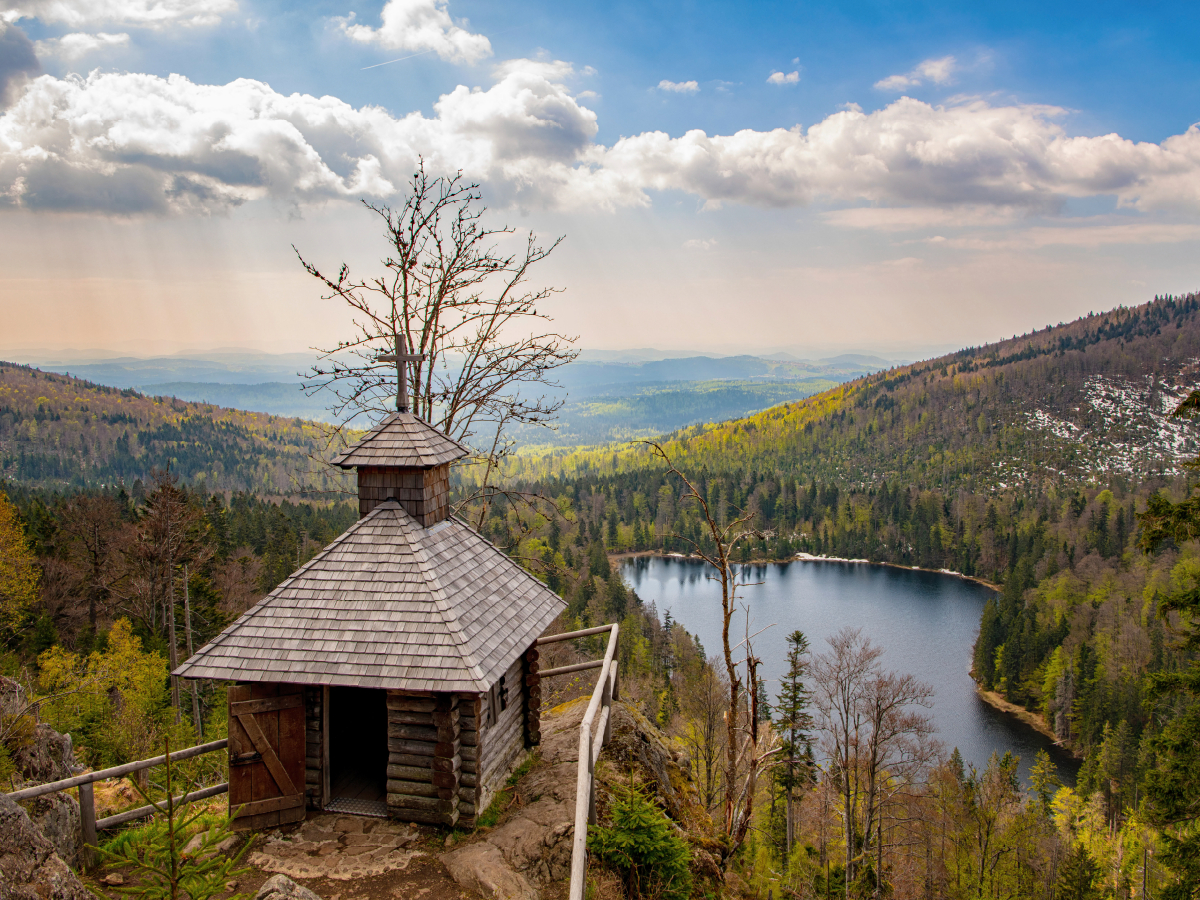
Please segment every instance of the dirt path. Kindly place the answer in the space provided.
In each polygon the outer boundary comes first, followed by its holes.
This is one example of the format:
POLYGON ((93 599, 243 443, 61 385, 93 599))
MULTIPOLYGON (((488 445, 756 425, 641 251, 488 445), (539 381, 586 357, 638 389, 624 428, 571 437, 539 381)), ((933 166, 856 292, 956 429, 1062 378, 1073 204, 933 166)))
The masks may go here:
MULTIPOLYGON (((253 835, 252 843, 243 860, 249 869, 222 898, 239 894, 253 896, 261 885, 274 874, 282 873, 326 900, 472 900, 481 900, 480 896, 456 883, 438 857, 445 850, 446 832, 433 828, 391 822, 381 819, 312 813, 304 823, 253 835)), ((113 886, 103 883, 106 872, 98 872, 88 881, 94 889, 113 900, 121 896, 113 886)), ((123 888, 136 883, 128 870, 115 870, 124 880, 123 888)))

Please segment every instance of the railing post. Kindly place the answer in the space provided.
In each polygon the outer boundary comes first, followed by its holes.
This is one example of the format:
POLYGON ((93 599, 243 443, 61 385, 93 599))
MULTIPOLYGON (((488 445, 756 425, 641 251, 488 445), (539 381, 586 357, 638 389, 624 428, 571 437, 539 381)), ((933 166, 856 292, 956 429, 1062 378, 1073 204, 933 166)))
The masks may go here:
POLYGON ((595 777, 594 757, 590 747, 587 756, 588 782, 588 822, 589 826, 593 826, 597 824, 595 777))
POLYGON ((80 869, 85 871, 91 868, 95 861, 95 851, 98 845, 96 823, 93 782, 87 782, 79 785, 79 805, 81 817, 81 827, 82 845, 80 849, 79 860, 80 869))
MULTIPOLYGON (((605 746, 609 741, 611 737, 612 723, 612 717, 611 706, 613 698, 612 685, 612 672, 605 673, 604 698, 602 701, 602 708, 608 710, 608 714, 604 718, 604 728, 601 740, 601 747, 605 746)), ((615 670, 618 662, 614 659, 612 663, 612 669, 615 670)))

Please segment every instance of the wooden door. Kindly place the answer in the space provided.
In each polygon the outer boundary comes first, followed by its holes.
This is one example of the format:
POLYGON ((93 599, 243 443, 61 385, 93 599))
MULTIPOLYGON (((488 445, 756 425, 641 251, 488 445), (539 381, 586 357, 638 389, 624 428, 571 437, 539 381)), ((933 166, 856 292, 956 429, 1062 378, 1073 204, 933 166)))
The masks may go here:
POLYGON ((305 715, 302 686, 281 684, 242 684, 229 687, 228 695, 229 715, 229 804, 234 830, 258 830, 305 819, 305 715))

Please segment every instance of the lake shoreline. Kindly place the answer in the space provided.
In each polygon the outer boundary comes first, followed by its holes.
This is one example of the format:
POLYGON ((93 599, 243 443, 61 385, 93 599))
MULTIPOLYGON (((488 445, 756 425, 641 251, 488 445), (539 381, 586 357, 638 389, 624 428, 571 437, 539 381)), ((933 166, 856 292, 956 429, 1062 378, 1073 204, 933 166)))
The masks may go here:
POLYGON ((1077 760, 1083 760, 1082 755, 1072 746, 1059 740, 1044 718, 1041 714, 1032 712, 1008 701, 996 692, 987 690, 976 682, 976 692, 983 701, 994 708, 1018 720, 1053 742, 1057 747, 1077 760))
MULTIPOLYGON (((757 559, 742 563, 738 561, 737 565, 780 564, 796 562, 828 562, 860 564, 889 567, 904 571, 917 571, 951 576, 975 583, 997 592, 1002 591, 1002 586, 978 577, 964 574, 953 570, 927 568, 916 566, 910 566, 884 561, 873 561, 865 559, 854 559, 806 554, 800 554, 784 559, 757 559)), ((607 554, 609 560, 618 562, 623 560, 649 557, 665 559, 675 559, 695 561, 703 561, 697 554, 669 553, 659 550, 647 550, 645 551, 627 551, 607 554)))
MULTIPOLYGON (((994 691, 987 691, 971 675, 977 696, 991 707, 1051 741, 1066 754, 1077 760, 1081 758, 1074 747, 1059 741, 1043 716, 1011 703, 994 691)), ((874 562, 869 560, 834 558, 804 554, 781 560, 756 560, 738 565, 802 562, 828 562, 862 564, 885 567, 903 571, 918 571, 953 576, 965 581, 970 581, 997 592, 1001 590, 1001 586, 978 577, 948 570, 940 570, 902 565, 889 562, 874 562)), ((645 557, 695 562, 701 561, 698 556, 679 553, 667 553, 657 550, 648 550, 608 554, 610 561, 617 562, 645 557)))

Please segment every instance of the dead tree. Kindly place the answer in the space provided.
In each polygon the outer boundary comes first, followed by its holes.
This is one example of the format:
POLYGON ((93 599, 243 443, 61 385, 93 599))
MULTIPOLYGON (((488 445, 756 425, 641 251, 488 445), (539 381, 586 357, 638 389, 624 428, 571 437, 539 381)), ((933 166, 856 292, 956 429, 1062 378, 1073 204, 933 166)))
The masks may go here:
MULTIPOLYGON (((737 576, 733 568, 733 553, 741 542, 754 537, 762 538, 769 535, 753 526, 753 512, 743 512, 722 526, 718 522, 704 496, 674 464, 664 449, 654 441, 644 441, 666 465, 668 473, 680 478, 685 490, 684 502, 692 502, 699 509, 704 527, 713 541, 713 549, 709 550, 685 537, 699 556, 716 571, 721 585, 722 619, 722 648, 730 701, 726 713, 726 759, 724 783, 724 832, 729 839, 727 859, 744 841, 752 819, 755 789, 760 766, 766 753, 760 745, 756 717, 756 685, 751 681, 746 697, 730 639, 730 625, 737 601, 737 576), (739 775, 744 760, 746 772, 744 780, 739 775)), ((746 640, 748 670, 753 674, 756 661, 746 640)))
POLYGON ((297 253, 306 271, 326 288, 325 299, 340 299, 352 309, 355 334, 330 348, 316 348, 320 360, 306 376, 308 393, 325 392, 331 399, 330 410, 339 423, 329 434, 331 444, 342 442, 342 429, 374 421, 394 410, 404 382, 411 385, 411 411, 450 436, 477 450, 474 461, 484 466, 476 494, 486 508, 494 492, 497 469, 513 447, 509 430, 516 425, 549 425, 562 405, 552 373, 578 356, 571 338, 545 327, 551 319, 539 307, 559 289, 528 287, 532 269, 557 247, 562 238, 543 248, 533 233, 526 233, 523 248, 514 252, 498 249, 517 229, 485 225, 479 185, 465 181, 461 173, 448 177, 430 177, 422 161, 408 186, 408 196, 398 210, 364 201, 364 206, 381 219, 389 248, 382 275, 356 279, 345 264, 331 277, 297 253))

